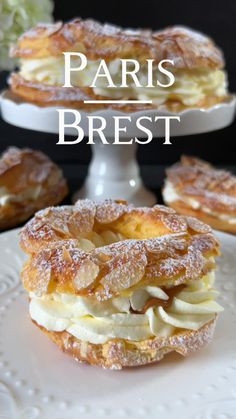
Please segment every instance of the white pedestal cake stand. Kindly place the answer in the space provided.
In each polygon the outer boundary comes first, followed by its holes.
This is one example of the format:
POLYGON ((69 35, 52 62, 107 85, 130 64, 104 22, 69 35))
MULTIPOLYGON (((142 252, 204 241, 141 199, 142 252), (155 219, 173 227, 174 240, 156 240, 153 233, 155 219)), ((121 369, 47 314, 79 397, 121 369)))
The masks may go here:
MULTIPOLYGON (((136 156, 137 145, 133 142, 132 144, 118 145, 113 145, 114 125, 114 116, 131 116, 131 122, 126 121, 127 132, 120 132, 120 138, 128 142, 135 137, 140 138, 140 132, 136 126, 137 119, 141 116, 153 117, 158 116, 172 116, 176 114, 161 110, 146 110, 128 114, 107 109, 91 113, 80 111, 81 117, 80 125, 83 129, 86 137, 88 133, 88 115, 94 115, 103 116, 106 120, 107 125, 104 132, 109 144, 103 145, 100 138, 95 138, 92 147, 93 154, 87 177, 82 188, 76 193, 74 198, 88 198, 96 200, 102 200, 107 198, 120 199, 125 199, 137 205, 153 205, 156 201, 155 196, 144 187, 140 174, 136 156)), ((1 110, 3 119, 16 126, 33 130, 51 133, 58 133, 58 107, 52 107, 42 108, 20 100, 6 90, 1 96, 1 110)), ((236 100, 233 96, 228 102, 217 105, 209 109, 193 109, 184 111, 176 115, 180 116, 180 123, 176 120, 171 120, 171 137, 182 136, 207 132, 223 128, 229 125, 234 119, 236 100)), ((165 134, 164 120, 145 124, 152 132, 154 138, 164 138, 165 134)), ((78 135, 74 128, 69 127, 64 130, 67 135, 78 135)), ((67 123, 73 122, 74 117, 68 115, 72 121, 66 120, 67 123)))

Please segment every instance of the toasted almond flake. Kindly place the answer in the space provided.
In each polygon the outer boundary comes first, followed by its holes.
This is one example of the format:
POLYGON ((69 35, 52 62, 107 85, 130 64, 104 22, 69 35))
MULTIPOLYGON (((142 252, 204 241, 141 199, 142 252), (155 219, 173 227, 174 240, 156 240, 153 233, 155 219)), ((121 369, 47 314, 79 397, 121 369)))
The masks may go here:
POLYGON ((78 270, 73 280, 73 284, 76 290, 86 289, 87 288, 91 285, 92 285, 96 278, 99 272, 99 267, 93 261, 89 260, 84 260, 78 270))

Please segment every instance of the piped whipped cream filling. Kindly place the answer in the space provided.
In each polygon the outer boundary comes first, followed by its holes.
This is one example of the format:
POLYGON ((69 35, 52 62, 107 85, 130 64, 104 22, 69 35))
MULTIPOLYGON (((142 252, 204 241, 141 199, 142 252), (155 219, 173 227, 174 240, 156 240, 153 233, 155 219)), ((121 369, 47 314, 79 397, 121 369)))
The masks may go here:
POLYGON ((25 201, 28 200, 33 200, 33 201, 39 198, 39 197, 42 193, 43 189, 41 185, 37 185, 39 186, 31 187, 27 188, 25 191, 18 194, 11 194, 9 190, 5 187, 0 187, 0 206, 4 206, 12 202, 16 202, 20 203, 25 201))
POLYGON ((185 203, 195 210, 199 209, 205 213, 215 217, 223 221, 227 221, 230 224, 236 224, 236 217, 233 217, 228 214, 220 213, 209 208, 201 204, 200 202, 193 198, 188 196, 179 194, 174 186, 170 181, 166 181, 165 186, 163 192, 164 199, 166 203, 170 204, 179 200, 185 203))
POLYGON ((122 296, 103 302, 99 302, 94 298, 55 293, 42 297, 30 293, 30 316, 36 323, 50 331, 59 332, 66 331, 80 340, 96 344, 101 344, 117 337, 131 341, 140 341, 157 336, 168 337, 172 335, 179 329, 197 330, 213 319, 217 313, 224 310, 215 300, 219 293, 213 288, 214 280, 213 271, 201 279, 190 282, 173 299, 170 306, 165 307, 160 304, 156 306, 148 308, 144 314, 139 314, 150 298, 157 298, 166 302, 169 297, 165 291, 155 286, 148 286, 135 290, 128 296, 122 296))
MULTIPOLYGON (((134 83, 132 79, 128 81, 129 87, 125 88, 115 87, 107 87, 107 78, 98 78, 96 82, 96 88, 93 88, 95 94, 102 95, 114 99, 124 98, 128 99, 145 100, 152 100, 154 104, 160 105, 169 100, 179 101, 188 107, 197 104, 207 96, 215 96, 222 97, 227 94, 227 81, 225 72, 221 70, 203 69, 196 69, 192 70, 171 68, 170 71, 175 75, 175 82, 172 86, 165 88, 159 86, 151 87, 137 87, 134 83)), ((64 83, 64 56, 57 57, 49 57, 37 59, 21 59, 20 73, 23 78, 29 81, 35 81, 53 86, 55 85, 62 86, 64 83)), ((99 61, 89 61, 85 70, 71 72, 71 85, 79 87, 90 86, 94 78, 98 68, 99 61)), ((116 59, 107 64, 113 81, 117 87, 121 84, 121 65, 120 60, 116 59)), ((139 80, 142 86, 147 85, 147 65, 142 65, 138 74, 139 80)), ((153 74, 154 85, 158 76, 159 81, 166 84, 167 82, 166 76, 158 71, 154 65, 153 74)), ((78 58, 74 58, 73 63, 73 67, 77 67, 81 64, 78 58)))

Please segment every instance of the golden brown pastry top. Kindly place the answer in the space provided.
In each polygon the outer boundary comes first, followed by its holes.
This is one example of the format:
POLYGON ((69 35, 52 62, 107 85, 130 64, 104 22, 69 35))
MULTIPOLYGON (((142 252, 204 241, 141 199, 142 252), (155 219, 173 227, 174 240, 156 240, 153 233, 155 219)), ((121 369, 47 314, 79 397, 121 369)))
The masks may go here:
POLYGON ((215 211, 224 213, 225 214, 232 213, 232 214, 236 213, 236 176, 232 175, 229 171, 216 169, 209 163, 194 157, 186 156, 182 156, 180 162, 175 164, 167 170, 167 177, 179 194, 194 198, 203 205, 215 211))
POLYGON ((193 279, 199 279, 215 266, 210 256, 216 256, 219 251, 218 243, 208 226, 194 218, 177 215, 175 211, 166 207, 157 205, 152 208, 135 208, 124 203, 109 201, 100 204, 87 200, 77 201, 76 206, 49 208, 38 213, 22 230, 20 243, 23 250, 32 255, 22 273, 23 283, 27 290, 42 295, 52 292, 67 293, 93 296, 99 300, 105 300, 111 298, 135 287, 147 284, 153 284, 163 286, 175 286, 193 279), (91 234, 100 234, 108 229, 117 235, 116 242, 104 246, 94 247, 88 251, 82 250, 80 246, 80 238, 91 239, 91 234))
POLYGON ((16 147, 9 147, 2 155, 0 159, 0 187, 4 187, 7 188, 8 192, 12 194, 19 194, 29 188, 44 184, 54 185, 52 183, 58 183, 59 180, 63 178, 61 170, 42 152, 26 148, 27 149, 20 149, 16 147))
POLYGON ((141 63, 150 58, 158 62, 164 59, 174 60, 175 68, 221 68, 225 65, 221 50, 214 43, 211 39, 200 33, 184 27, 178 26, 170 27, 160 31, 123 29, 114 25, 104 24, 91 20, 83 20, 78 18, 66 23, 59 22, 52 24, 39 24, 34 28, 27 32, 19 38, 17 45, 11 51, 12 56, 24 58, 38 58, 61 55, 64 51, 75 51, 84 53, 88 59, 93 60, 104 58, 108 61, 118 58, 135 58, 141 63))
POLYGON ((103 202, 95 202, 88 199, 79 200, 73 205, 50 207, 38 212, 33 219, 28 222, 21 233, 21 246, 24 251, 29 254, 34 254, 40 250, 60 241, 65 240, 84 238, 92 232, 99 234, 103 231, 109 229, 127 239, 146 239, 153 238, 168 234, 185 233, 191 227, 190 231, 194 231, 198 233, 208 233, 211 231, 210 227, 196 219, 182 217, 176 213, 173 209, 160 205, 156 205, 151 208, 147 207, 137 208, 132 205, 127 205, 126 201, 118 201, 106 200, 103 202))

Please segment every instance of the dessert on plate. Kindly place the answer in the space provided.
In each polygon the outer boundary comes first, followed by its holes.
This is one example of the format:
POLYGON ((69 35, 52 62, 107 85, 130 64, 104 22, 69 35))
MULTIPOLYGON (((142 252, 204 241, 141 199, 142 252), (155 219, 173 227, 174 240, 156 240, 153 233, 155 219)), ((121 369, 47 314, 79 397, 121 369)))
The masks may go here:
POLYGON ((58 166, 54 163, 42 152, 29 149, 20 149, 15 147, 11 147, 4 152, 0 158, 0 229, 4 229, 16 226, 28 219, 37 211, 50 205, 54 205, 61 202, 67 194, 68 190, 66 182, 61 171, 58 166))
POLYGON ((236 234, 236 177, 228 171, 216 169, 209 163, 194 157, 186 156, 182 156, 180 162, 175 164, 167 170, 167 176, 163 190, 163 199, 166 204, 173 208, 179 213, 185 215, 194 216, 209 224, 213 228, 227 232, 236 234))
POLYGON ((123 367, 138 366, 159 361, 166 354, 175 351, 184 356, 188 355, 206 345, 212 338, 218 313, 223 309, 215 300, 218 294, 214 287, 215 256, 219 255, 219 245, 209 226, 194 218, 179 215, 172 209, 158 205, 151 208, 136 208, 121 201, 105 201, 99 204, 89 200, 80 200, 73 206, 50 207, 37 213, 33 219, 26 224, 21 233, 20 243, 22 250, 30 256, 22 271, 22 280, 30 298, 29 308, 32 321, 44 332, 65 352, 71 355, 78 361, 113 369, 119 369, 123 367))
MULTIPOLYGON (((153 104, 114 104, 108 106, 126 111, 133 110, 156 108, 166 108, 175 112, 190 108, 207 108, 219 103, 229 100, 223 54, 210 38, 194 30, 180 26, 174 26, 158 31, 125 29, 109 24, 104 24, 91 20, 83 20, 78 18, 66 23, 59 22, 52 24, 40 24, 21 36, 11 53, 13 57, 18 57, 20 61, 18 72, 12 74, 10 78, 10 88, 13 93, 25 100, 42 106, 59 105, 90 110, 102 109, 105 104, 84 104, 84 100, 106 99, 139 100, 151 100, 153 104), (86 68, 82 71, 75 71, 71 73, 72 87, 62 87, 64 83, 64 57, 63 52, 82 52, 88 60, 86 68), (166 84, 165 75, 158 73, 157 68, 159 63, 164 59, 172 60, 174 65, 169 64, 169 70, 175 75, 175 83, 167 88, 161 87, 155 83, 154 87, 146 87, 148 83, 147 59, 153 60, 153 80, 161 79, 162 84, 166 84), (120 87, 121 81, 121 59, 136 59, 140 65, 138 77, 142 87, 137 87, 132 79, 126 87, 120 87), (116 87, 108 87, 106 78, 98 79, 95 87, 90 87, 97 70, 98 64, 101 59, 105 60, 116 87)), ((73 66, 78 67, 78 57, 74 57, 73 66)))

